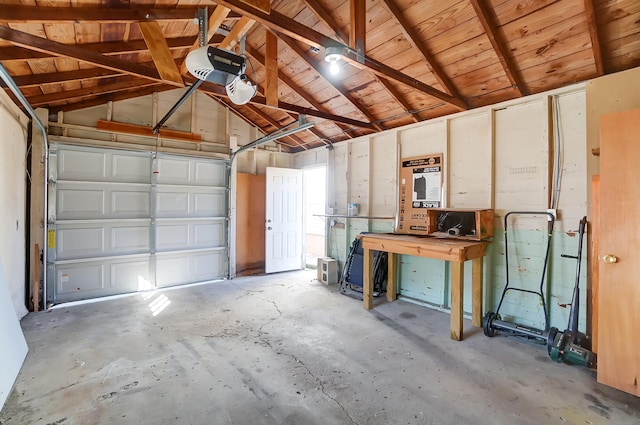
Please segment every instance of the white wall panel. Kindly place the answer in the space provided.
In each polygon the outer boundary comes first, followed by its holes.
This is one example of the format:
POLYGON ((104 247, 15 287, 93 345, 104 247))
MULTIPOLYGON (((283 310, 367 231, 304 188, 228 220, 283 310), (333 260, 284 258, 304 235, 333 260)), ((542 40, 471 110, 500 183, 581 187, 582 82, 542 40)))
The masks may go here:
POLYGON ((491 115, 487 110, 480 114, 463 116, 454 118, 449 121, 449 159, 448 163, 449 175, 449 207, 460 208, 492 208, 492 140, 491 115))
MULTIPOLYGON (((428 154, 446 153, 447 139, 446 121, 436 121, 430 123, 417 125, 398 131, 400 143, 400 152, 402 158, 418 156, 428 154)), ((446 157, 443 162, 446 164, 446 157)))
POLYGON ((549 144, 548 131, 549 123, 548 104, 543 98, 538 100, 509 107, 495 111, 495 124, 496 128, 495 145, 495 208, 500 216, 506 211, 514 210, 525 211, 545 211, 548 205, 549 181, 549 144))

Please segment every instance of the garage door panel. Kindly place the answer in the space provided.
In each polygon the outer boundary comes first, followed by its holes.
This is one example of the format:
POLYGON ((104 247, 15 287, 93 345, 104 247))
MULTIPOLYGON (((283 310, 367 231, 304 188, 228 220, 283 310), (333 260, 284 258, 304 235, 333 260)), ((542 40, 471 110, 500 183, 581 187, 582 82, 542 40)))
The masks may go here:
POLYGON ((181 284, 191 282, 189 274, 189 260, 187 254, 174 254, 170 255, 158 254, 156 260, 156 285, 159 287, 181 284))
POLYGON ((148 252, 150 248, 149 239, 150 231, 148 226, 113 226, 111 229, 111 241, 109 255, 126 254, 130 254, 148 252))
POLYGON ((193 272, 196 281, 214 279, 218 278, 224 275, 222 272, 226 259, 224 255, 224 251, 214 251, 212 252, 195 254, 190 257, 191 265, 193 272))
POLYGON ((150 209, 150 200, 148 191, 125 191, 116 189, 111 192, 111 216, 116 217, 148 217, 150 209))
POLYGON ((56 273, 57 293, 63 296, 73 293, 79 293, 85 291, 89 291, 104 288, 105 266, 103 263, 95 263, 87 263, 71 265, 59 266, 56 273))
POLYGON ((104 228, 100 227, 87 228, 84 227, 77 228, 62 228, 57 230, 56 259, 83 258, 103 256, 105 252, 104 228))
POLYGON ((149 269, 149 256, 130 258, 116 258, 84 262, 57 264, 56 269, 56 302, 66 302, 95 297, 119 294, 151 289, 149 269))
POLYGON ((151 165, 151 159, 149 155, 142 156, 138 155, 134 156, 128 154, 114 153, 111 157, 111 161, 112 165, 111 170, 111 181, 138 183, 150 183, 151 165))
POLYGON ((105 152, 72 150, 61 150, 58 154, 58 179, 63 180, 101 181, 105 180, 107 176, 106 166, 107 164, 107 155, 105 152))
POLYGON ((194 194, 194 202, 193 215, 198 216, 215 216, 219 217, 224 215, 225 201, 225 192, 220 191, 209 193, 198 193, 194 194))
POLYGON ((216 249, 218 250, 164 254, 158 254, 156 266, 157 270, 157 286, 161 287, 177 285, 188 283, 219 279, 225 276, 227 258, 225 249, 216 249))
POLYGON ((228 161, 200 158, 192 158, 160 153, 155 165, 151 153, 51 144, 51 194, 49 200, 54 221, 51 225, 55 250, 48 258, 53 262, 53 272, 49 274, 48 300, 65 302, 222 278, 226 276, 228 268, 227 229, 228 224, 227 185, 228 161))
POLYGON ((224 247, 226 240, 226 229, 225 222, 221 220, 214 222, 193 223, 191 227, 191 231, 194 248, 215 247, 224 247))
POLYGON ((196 161, 195 166, 195 170, 194 183, 198 185, 217 186, 224 187, 226 179, 226 168, 225 164, 196 161))
POLYGON ((103 183, 62 182, 57 184, 56 216, 58 220, 97 219, 126 218, 148 218, 150 210, 149 185, 130 185, 103 183))
POLYGON ((91 223, 75 221, 67 222, 58 222, 56 234, 56 260, 79 259, 145 253, 149 252, 150 247, 149 238, 149 220, 138 223, 128 223, 116 221, 96 222, 91 223))
POLYGON ((61 186, 58 191, 56 216, 60 219, 91 218, 98 218, 105 215, 105 201, 104 190, 96 189, 85 189, 78 187, 70 187, 66 188, 61 186))
POLYGON ((159 189, 157 196, 157 216, 160 217, 189 216, 189 193, 182 193, 177 191, 173 192, 167 191, 162 193, 159 189))
POLYGON ((175 159, 171 159, 164 157, 158 157, 158 171, 157 180, 159 184, 188 184, 190 180, 191 168, 191 161, 185 158, 175 159))
POLYGON ((110 287, 120 289, 126 292, 152 289, 152 285, 150 281, 149 266, 149 261, 148 259, 144 261, 118 262, 110 263, 110 287))
POLYGON ((164 224, 158 223, 156 230, 156 244, 158 252, 166 251, 170 251, 183 248, 184 249, 189 248, 189 226, 187 223, 179 224, 173 223, 169 224, 169 223, 164 224))

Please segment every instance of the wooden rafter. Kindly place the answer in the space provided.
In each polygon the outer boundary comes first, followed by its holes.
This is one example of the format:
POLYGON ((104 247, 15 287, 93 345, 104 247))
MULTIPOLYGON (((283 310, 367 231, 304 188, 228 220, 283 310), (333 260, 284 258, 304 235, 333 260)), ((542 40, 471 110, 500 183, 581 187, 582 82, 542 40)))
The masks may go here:
POLYGON ((323 78, 324 78, 327 83, 331 85, 344 97, 351 103, 356 110, 357 110, 371 122, 376 130, 381 131, 384 129, 376 122, 377 119, 364 107, 360 103, 355 97, 342 87, 340 87, 335 83, 325 78, 322 70, 316 61, 310 58, 307 52, 299 46, 297 42, 286 35, 278 33, 278 37, 301 58, 323 78))
POLYGON ((495 51, 507 77, 514 88, 518 91, 520 96, 529 94, 524 82, 516 72, 516 67, 514 62, 509 54, 507 48, 495 30, 495 24, 484 3, 484 0, 471 0, 471 3, 480 22, 495 51))
POLYGON ((342 31, 336 23, 332 16, 327 12, 325 8, 321 6, 317 0, 302 0, 307 6, 314 14, 318 19, 321 22, 329 29, 334 33, 335 38, 343 42, 348 41, 348 35, 342 31))
MULTIPOLYGON (((311 9, 318 19, 326 25, 329 29, 333 31, 339 41, 344 42, 348 42, 348 36, 339 30, 339 26, 328 12, 315 0, 303 0, 307 5, 311 9)), ((400 92, 386 79, 373 74, 380 84, 382 84, 389 93, 392 98, 401 105, 408 112, 413 109, 400 92)), ((414 122, 419 122, 420 120, 419 114, 415 113, 411 113, 410 116, 414 122)), ((352 138, 353 136, 346 132, 347 137, 352 138)), ((295 91, 300 92, 300 90, 296 90, 295 91)))
POLYGON ((141 87, 158 85, 158 83, 147 79, 133 78, 127 78, 127 80, 105 85, 57 92, 31 96, 27 98, 31 106, 36 107, 46 105, 53 102, 64 101, 70 101, 81 98, 122 91, 134 88, 141 88, 141 87))
POLYGON ((226 49, 233 49, 244 35, 248 32, 255 23, 253 19, 246 17, 242 17, 234 26, 230 32, 220 44, 219 47, 226 49))
POLYGON ((426 46, 421 41, 416 31, 412 29, 410 24, 404 15, 402 10, 397 6, 393 0, 384 0, 382 1, 398 24, 399 28, 410 45, 421 55, 430 71, 446 92, 455 97, 460 97, 456 88, 448 76, 444 72, 426 46))
POLYGON ((162 79, 168 82, 184 86, 180 71, 177 66, 161 28, 157 21, 139 22, 139 26, 146 44, 149 50, 156 68, 162 79))
POLYGON ((117 8, 108 8, 107 14, 105 8, 85 7, 80 8, 74 7, 60 7, 5 5, 0 5, 0 14, 2 21, 14 23, 37 23, 70 22, 74 23, 89 22, 107 23, 122 22, 168 20, 172 21, 181 20, 192 20, 196 9, 192 8, 160 9, 139 9, 117 8))
POLYGON ((349 47, 355 51, 358 57, 362 57, 363 62, 366 51, 366 4, 365 0, 350 0, 350 24, 349 47))
MULTIPOLYGON (((135 40, 133 41, 111 42, 106 42, 79 44, 77 46, 90 51, 107 56, 112 56, 143 52, 149 50, 144 40, 135 40)), ((0 60, 23 60, 53 57, 54 55, 50 53, 31 50, 25 48, 13 46, 0 47, 0 60)), ((170 50, 181 49, 189 46, 194 38, 191 37, 180 37, 167 39, 166 40, 170 50)), ((222 35, 218 34, 211 39, 214 44, 220 43, 223 39, 222 35)))
MULTIPOLYGON (((212 42, 217 30, 230 13, 230 9, 222 6, 217 6, 208 18, 207 39, 208 43, 212 42)), ((199 34, 198 36, 189 49, 189 53, 190 52, 200 47, 199 34)), ((184 62, 183 63, 180 70, 183 75, 187 74, 188 71, 184 62)), ((219 43, 223 40, 219 40, 218 43, 219 43)))
MULTIPOLYGON (((248 108, 254 113, 270 123, 274 128, 276 130, 282 127, 282 124, 281 124, 270 116, 270 115, 263 113, 260 109, 253 105, 244 105, 248 108)), ((285 137, 294 142, 294 145, 287 144, 287 146, 295 148, 299 147, 304 145, 304 141, 295 135, 290 135, 285 137)), ((294 117, 292 122, 297 120, 294 117)), ((274 143, 279 143, 277 139, 274 143)))
POLYGON ((265 96, 269 105, 273 106, 277 105, 278 99, 278 76, 279 72, 278 67, 278 38, 271 32, 266 30, 265 47, 266 56, 263 62, 266 72, 265 96))
POLYGON ((30 87, 53 84, 58 84, 70 82, 91 80, 92 79, 98 79, 111 78, 119 76, 126 75, 125 73, 102 68, 91 68, 89 69, 83 69, 72 71, 48 73, 44 74, 32 74, 13 77, 15 84, 21 88, 30 87))
POLYGON ((298 40, 310 46, 319 48, 332 46, 346 50, 345 59, 361 68, 365 68, 378 75, 409 86, 416 90, 423 92, 455 107, 460 110, 468 110, 468 105, 461 99, 451 96, 405 74, 370 58, 365 56, 364 63, 358 63, 358 59, 354 52, 347 46, 298 22, 272 10, 269 15, 244 5, 240 0, 220 0, 215 3, 223 5, 238 13, 245 14, 271 30, 298 40))
MULTIPOLYGON (((55 56, 68 58, 91 64, 120 72, 125 72, 131 75, 142 77, 161 82, 164 82, 157 71, 142 65, 128 62, 114 58, 108 57, 76 46, 59 43, 6 27, 0 26, 0 38, 9 41, 15 45, 51 54, 55 56)), ((182 86, 179 84, 173 83, 174 86, 182 86)))
POLYGON ((604 75, 605 71, 597 27, 597 25, 593 0, 584 0, 585 12, 587 20, 592 47, 597 73, 599 76, 604 75))
MULTIPOLYGON (((356 127, 362 128, 375 131, 376 129, 372 123, 365 122, 316 110, 311 108, 304 107, 283 102, 278 102, 277 110, 278 109, 298 114, 313 116, 327 120, 333 121, 356 127)), ((199 90, 218 97, 226 97, 226 91, 221 85, 205 82, 200 85, 199 90)), ((256 95, 249 101, 252 103, 267 106, 266 99, 262 96, 256 95)))
MULTIPOLYGON (((279 73, 278 78, 314 108, 320 111, 325 111, 324 107, 305 91, 301 88, 289 77, 283 73, 279 73)), ((247 46, 247 53, 263 65, 265 63, 265 59, 260 52, 248 45, 247 46)), ((344 131, 346 127, 345 125, 334 121, 334 124, 344 131)), ((352 138, 352 136, 347 133, 347 137, 352 138)), ((316 129, 312 127, 312 132, 316 129)), ((324 139, 324 136, 320 137, 324 139)))
POLYGON ((59 105, 49 106, 49 112, 53 114, 60 112, 67 112, 107 104, 108 102, 112 102, 150 95, 154 93, 175 89, 176 86, 164 84, 158 84, 134 90, 123 91, 99 95, 94 98, 84 101, 59 105))
MULTIPOLYGON (((198 8, 163 8, 159 9, 141 8, 118 8, 74 7, 59 7, 8 5, 0 5, 0 14, 3 22, 12 23, 60 23, 64 22, 75 23, 119 23, 153 21, 192 21, 196 15, 198 8)), ((239 19, 239 14, 233 13, 227 19, 239 19)))

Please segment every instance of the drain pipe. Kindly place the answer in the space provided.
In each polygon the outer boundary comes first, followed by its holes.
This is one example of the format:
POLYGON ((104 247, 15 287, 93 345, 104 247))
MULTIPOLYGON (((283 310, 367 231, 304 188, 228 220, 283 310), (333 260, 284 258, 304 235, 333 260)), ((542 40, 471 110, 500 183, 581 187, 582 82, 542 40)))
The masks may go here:
MULTIPOLYGON (((44 173, 44 204, 43 227, 43 245, 42 249, 43 255, 43 309, 47 310, 47 261, 48 239, 48 179, 49 157, 48 140, 47 129, 37 116, 35 112, 22 93, 4 66, 0 62, 0 77, 6 84, 20 102, 36 124, 40 130, 42 134, 44 173)), ((37 264, 37 259, 34 259, 34 264, 37 264)))

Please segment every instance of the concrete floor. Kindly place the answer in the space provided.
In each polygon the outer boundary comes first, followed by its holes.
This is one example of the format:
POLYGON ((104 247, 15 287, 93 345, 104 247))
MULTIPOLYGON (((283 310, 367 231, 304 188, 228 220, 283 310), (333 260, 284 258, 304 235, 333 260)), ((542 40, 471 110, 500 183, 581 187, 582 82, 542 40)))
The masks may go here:
POLYGON ((243 424, 364 424, 488 424, 640 424, 640 399, 596 383, 592 370, 551 362, 545 347, 514 337, 487 338, 466 320, 464 342, 449 340, 449 315, 403 301, 381 304, 369 312, 363 309, 361 302, 339 294, 336 287, 327 287, 314 280, 315 271, 301 271, 261 277, 249 277, 198 286, 69 307, 29 315, 21 321, 30 350, 12 393, 0 415, 0 424, 40 425, 133 424, 243 424), (152 310, 165 301, 164 296, 171 302, 154 317, 152 310))

